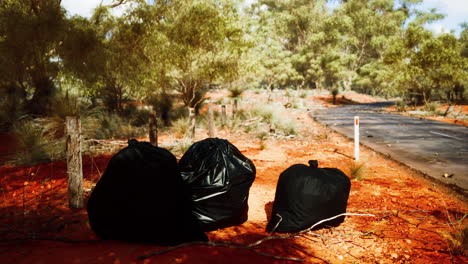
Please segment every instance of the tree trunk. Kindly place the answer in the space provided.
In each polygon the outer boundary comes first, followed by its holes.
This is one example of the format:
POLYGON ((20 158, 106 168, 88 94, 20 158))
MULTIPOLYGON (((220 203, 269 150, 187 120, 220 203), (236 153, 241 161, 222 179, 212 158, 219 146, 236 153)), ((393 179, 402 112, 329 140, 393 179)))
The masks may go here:
POLYGON ((51 110, 50 107, 52 104, 51 100, 52 100, 55 94, 56 90, 54 83, 47 77, 43 77, 34 81, 35 91, 32 98, 28 103, 28 108, 29 112, 34 114, 43 115, 47 114, 51 110))
POLYGON ((150 144, 151 144, 157 147, 158 145, 158 137, 157 120, 154 112, 151 112, 149 116, 149 136, 150 144))
POLYGON ((214 119, 214 115, 212 107, 209 107, 208 112, 208 135, 210 138, 214 138, 215 136, 214 119))
POLYGON ((195 116, 195 108, 193 107, 189 107, 189 135, 192 140, 195 136, 196 119, 195 116))
POLYGON ((66 127, 67 137, 66 141, 67 163, 68 184, 69 204, 69 208, 84 208, 83 191, 83 176, 82 167, 81 144, 81 122, 79 117, 66 117, 66 127))

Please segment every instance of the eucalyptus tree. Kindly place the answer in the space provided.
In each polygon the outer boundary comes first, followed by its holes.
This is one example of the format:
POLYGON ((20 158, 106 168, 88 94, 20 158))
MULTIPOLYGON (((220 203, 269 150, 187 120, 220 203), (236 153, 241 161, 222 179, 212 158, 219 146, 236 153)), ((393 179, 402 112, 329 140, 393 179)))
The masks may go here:
POLYGON ((431 32, 417 25, 411 25, 405 32, 404 37, 399 41, 394 42, 392 48, 388 50, 385 59, 386 63, 393 66, 397 77, 395 84, 399 87, 401 92, 407 98, 418 104, 426 103, 430 101, 434 98, 441 98, 445 97, 450 100, 453 96, 458 84, 465 82, 467 79, 466 65, 467 61, 462 55, 461 45, 453 34, 443 34, 436 36, 431 32))
MULTIPOLYGON (((190 118, 194 120, 195 109, 204 98, 203 94, 209 87, 219 84, 228 83, 237 79, 241 68, 241 57, 246 51, 249 45, 245 38, 236 2, 228 0, 192 1, 174 0, 176 1, 155 0, 151 5, 140 3, 138 11, 147 18, 145 30, 149 36, 144 40, 143 54, 149 63, 148 68, 149 72, 145 79, 145 86, 148 93, 168 94, 175 91, 183 103, 189 110, 190 118)), ((194 125, 192 120, 192 130, 194 125)))
POLYGON ((249 51, 254 57, 256 67, 253 68, 259 83, 263 84, 270 92, 275 87, 283 87, 292 80, 299 77, 293 66, 292 61, 293 52, 286 47, 288 42, 280 28, 281 21, 278 21, 277 15, 278 10, 267 9, 261 1, 249 10, 249 15, 253 18, 249 33, 254 43, 254 48, 249 51))
POLYGON ((60 69, 59 53, 64 37, 67 23, 64 10, 60 6, 60 0, 41 1, 25 0, 5 0, 0 3, 0 89, 13 100, 17 100, 18 104, 25 104, 28 112, 39 114, 45 114, 50 110, 51 100, 57 89, 56 84, 60 69))
MULTIPOLYGON (((84 90, 87 95, 94 98, 101 98, 108 109, 117 113, 122 114, 124 109, 123 103, 130 98, 140 98, 144 97, 143 81, 148 72, 149 61, 144 54, 145 42, 149 34, 147 29, 149 22, 141 13, 137 4, 128 9, 125 13, 120 16, 115 16, 111 14, 108 6, 101 6, 95 9, 94 13, 89 22, 92 26, 97 36, 93 52, 89 52, 85 65, 81 65, 73 68, 81 80, 85 80, 84 90)), ((135 1, 138 3, 145 3, 142 1, 135 1)))
POLYGON ((404 1, 403 6, 396 5, 394 0, 350 0, 345 2, 335 10, 334 14, 339 22, 342 33, 339 44, 342 56, 346 59, 346 73, 343 77, 342 82, 345 89, 351 89, 351 86, 366 92, 377 93, 381 93, 391 85, 389 81, 390 76, 389 67, 383 67, 382 58, 385 51, 391 43, 393 38, 401 34, 404 25, 410 15, 410 11, 409 7, 417 1, 404 1))
POLYGON ((312 54, 310 48, 310 39, 311 35, 317 33, 322 22, 321 21, 326 14, 325 7, 325 1, 315 1, 293 0, 284 1, 272 0, 260 0, 257 4, 253 5, 251 12, 257 18, 259 26, 257 30, 259 62, 263 73, 264 82, 269 86, 275 85, 282 86, 287 83, 290 84, 294 83, 301 87, 313 85, 315 80, 310 81, 311 69, 310 60, 314 58, 316 54, 312 54))

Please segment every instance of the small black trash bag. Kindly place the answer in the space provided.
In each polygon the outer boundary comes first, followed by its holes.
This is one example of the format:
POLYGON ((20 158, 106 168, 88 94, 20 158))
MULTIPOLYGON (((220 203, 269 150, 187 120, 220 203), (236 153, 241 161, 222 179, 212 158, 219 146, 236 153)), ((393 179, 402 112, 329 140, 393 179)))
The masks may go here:
MULTIPOLYGON (((345 213, 351 185, 348 177, 341 170, 334 168, 318 168, 318 162, 314 160, 309 162, 310 167, 303 164, 296 164, 290 167, 281 173, 278 182, 271 217, 266 230, 282 233, 294 233, 309 228, 321 220, 345 213)), ((328 226, 336 226, 343 222, 345 217, 342 216, 331 221, 326 222, 316 227, 317 228, 328 226)))
POLYGON ((193 144, 182 157, 179 163, 183 180, 188 186, 191 192, 191 198, 194 203, 193 208, 193 213, 198 219, 204 231, 210 231, 225 227, 237 225, 241 224, 247 220, 248 206, 248 197, 250 188, 255 178, 256 172, 254 164, 246 157, 233 145, 227 140, 215 138, 208 138, 193 144))
POLYGON ((118 152, 110 161, 105 171, 93 191, 87 204, 88 217, 91 227, 98 236, 104 239, 122 240, 134 242, 143 242, 164 245, 172 245, 192 241, 207 241, 207 237, 201 229, 196 219, 191 212, 191 203, 188 192, 180 178, 180 171, 175 157, 167 150, 153 146, 147 142, 142 142, 132 139, 127 147, 118 152))

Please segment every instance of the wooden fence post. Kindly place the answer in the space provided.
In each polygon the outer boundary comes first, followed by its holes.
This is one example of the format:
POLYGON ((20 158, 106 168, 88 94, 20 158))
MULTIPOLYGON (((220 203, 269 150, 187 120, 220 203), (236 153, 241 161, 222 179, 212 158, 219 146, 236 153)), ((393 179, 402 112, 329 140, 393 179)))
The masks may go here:
POLYGON ((84 208, 83 189, 83 176, 82 167, 81 144, 81 122, 79 117, 73 116, 74 117, 68 116, 66 118, 66 147, 68 183, 69 205, 70 208, 84 208))
POLYGON ((238 98, 234 98, 233 101, 232 116, 234 117, 236 115, 238 108, 238 98))
POLYGON ((157 147, 158 145, 158 137, 157 120, 154 112, 151 112, 149 118, 149 139, 151 144, 157 147))
POLYGON ((221 121, 223 128, 226 124, 226 107, 227 106, 223 105, 221 107, 221 121))
POLYGON ((215 137, 214 120, 214 115, 212 107, 209 107, 208 110, 208 135, 210 138, 214 138, 215 137))
POLYGON ((191 139, 195 138, 196 120, 195 112, 195 108, 191 107, 189 107, 189 136, 191 139))

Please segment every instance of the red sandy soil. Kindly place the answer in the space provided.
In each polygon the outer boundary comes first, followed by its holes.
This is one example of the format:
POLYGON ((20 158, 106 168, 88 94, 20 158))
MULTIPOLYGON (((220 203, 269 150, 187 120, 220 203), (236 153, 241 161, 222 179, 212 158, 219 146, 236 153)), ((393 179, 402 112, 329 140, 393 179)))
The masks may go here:
MULTIPOLYGON (((0 263, 176 263, 200 264, 205 263, 297 263, 296 261, 274 258, 263 254, 284 258, 297 258, 309 263, 468 263, 468 258, 455 251, 447 238, 463 229, 468 219, 462 219, 468 212, 467 202, 444 188, 425 179, 418 173, 405 166, 363 147, 361 154, 365 170, 360 180, 351 179, 352 186, 347 208, 348 213, 371 214, 375 216, 349 216, 339 227, 317 230, 312 234, 286 239, 266 241, 254 250, 199 245, 180 248, 143 260, 136 260, 140 256, 168 248, 154 245, 99 240, 90 230, 85 209, 68 209, 65 161, 29 167, 0 167, 0 263)), ((306 163, 311 159, 319 159, 319 166, 339 168, 349 175, 352 162, 353 144, 347 139, 314 122, 304 110, 288 109, 288 117, 298 122, 298 135, 291 139, 272 137, 265 141, 266 148, 262 149, 258 138, 240 131, 234 133, 224 130, 217 130, 217 137, 228 139, 253 161, 257 169, 257 177, 250 191, 249 204, 249 219, 244 224, 206 233, 211 241, 221 240, 249 244, 269 235, 265 230, 271 207, 279 174, 291 165, 297 163, 306 163)), ((111 155, 92 157, 85 157, 83 161, 84 185, 88 198, 92 187, 104 170, 111 155)), ((160 138, 160 142, 169 142, 173 137, 164 133, 160 138)), ((198 129, 196 139, 203 139, 206 135, 206 131, 198 129)), ((247 95, 257 101, 266 99, 252 93, 247 95)), ((311 98, 305 98, 311 103, 311 98)))

